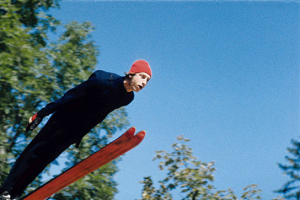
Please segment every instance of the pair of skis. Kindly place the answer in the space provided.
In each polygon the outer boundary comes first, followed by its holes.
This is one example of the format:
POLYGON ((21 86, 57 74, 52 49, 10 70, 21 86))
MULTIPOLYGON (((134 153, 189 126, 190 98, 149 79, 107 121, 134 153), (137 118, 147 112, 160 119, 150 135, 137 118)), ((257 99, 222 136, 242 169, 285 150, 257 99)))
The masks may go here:
POLYGON ((27 195, 20 200, 43 200, 48 198, 59 191, 68 186, 72 183, 76 181, 111 161, 137 146, 144 139, 145 135, 145 131, 141 131, 134 136, 135 131, 135 127, 131 127, 122 135, 118 138, 101 149, 82 161, 53 179, 43 185, 27 195))

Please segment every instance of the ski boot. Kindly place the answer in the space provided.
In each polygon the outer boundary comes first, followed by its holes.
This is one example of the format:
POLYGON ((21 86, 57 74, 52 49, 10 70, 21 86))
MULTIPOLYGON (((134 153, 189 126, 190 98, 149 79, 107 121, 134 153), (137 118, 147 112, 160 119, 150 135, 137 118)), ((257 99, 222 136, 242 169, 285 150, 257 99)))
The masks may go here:
POLYGON ((5 188, 0 188, 0 200, 11 200, 11 199, 10 196, 11 198, 10 194, 10 190, 5 188))
POLYGON ((12 198, 11 196, 9 200, 19 200, 19 197, 17 196, 12 196, 12 198))

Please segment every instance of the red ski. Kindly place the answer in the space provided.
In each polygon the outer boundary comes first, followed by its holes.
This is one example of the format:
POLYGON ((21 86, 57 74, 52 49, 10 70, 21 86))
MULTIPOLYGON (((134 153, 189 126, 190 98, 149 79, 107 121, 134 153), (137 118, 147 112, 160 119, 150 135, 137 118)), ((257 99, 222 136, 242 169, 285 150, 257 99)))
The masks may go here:
POLYGON ((68 186, 72 183, 83 177, 116 158, 122 155, 126 152, 132 149, 138 145, 142 141, 145 136, 145 131, 141 131, 134 136, 135 131, 135 127, 133 127, 128 130, 122 135, 118 138, 109 144, 93 154, 79 163, 43 185, 27 195, 21 200, 43 200, 48 198, 59 191, 68 186))

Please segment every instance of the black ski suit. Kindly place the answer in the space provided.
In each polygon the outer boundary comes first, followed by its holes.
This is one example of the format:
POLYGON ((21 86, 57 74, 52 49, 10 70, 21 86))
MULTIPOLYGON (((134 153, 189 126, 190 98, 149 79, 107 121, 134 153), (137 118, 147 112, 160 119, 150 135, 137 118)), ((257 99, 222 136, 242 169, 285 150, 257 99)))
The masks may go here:
POLYGON ((98 70, 91 75, 89 79, 65 93, 63 97, 46 105, 39 113, 43 113, 45 116, 53 114, 45 125, 31 142, 20 155, 13 166, 2 187, 10 189, 12 195, 20 196, 26 188, 44 169, 48 164, 54 160, 66 149, 72 144, 76 143, 78 145, 83 137, 94 127, 98 124, 103 121, 106 116, 112 111, 116 109, 129 104, 134 98, 133 92, 127 92, 123 86, 124 77, 111 73, 98 70))

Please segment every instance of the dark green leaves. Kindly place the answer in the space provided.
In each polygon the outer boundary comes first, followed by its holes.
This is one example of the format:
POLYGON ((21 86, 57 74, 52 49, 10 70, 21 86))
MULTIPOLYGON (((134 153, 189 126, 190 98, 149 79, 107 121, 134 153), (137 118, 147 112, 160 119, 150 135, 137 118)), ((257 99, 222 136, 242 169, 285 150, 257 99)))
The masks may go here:
MULTIPOLYGON (((46 104, 59 98, 69 89, 87 79, 95 69, 96 63, 96 58, 99 53, 91 35, 94 28, 89 22, 78 23, 74 22, 64 25, 46 12, 50 9, 58 6, 57 0, 0 0, 0 125, 0 182, 2 183, 15 159, 38 131, 38 128, 26 134, 25 129, 29 118, 46 104), (58 38, 50 40, 49 35, 52 31, 58 38), (59 28, 61 34, 55 33, 59 28)), ((116 161, 110 163, 61 192, 55 195, 55 199, 98 199, 112 199, 116 191, 116 184, 112 177, 117 172, 116 161)), ((123 128, 128 124, 126 111, 122 108, 107 116, 106 120, 85 137, 80 149, 71 148, 65 153, 68 157, 67 166, 72 166, 109 142, 108 139, 118 130, 123 128)), ((30 187, 34 188, 41 185, 41 175, 34 182, 30 187)), ((45 171, 49 173, 49 167, 45 171)))

